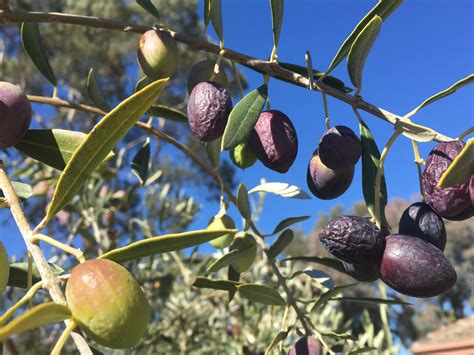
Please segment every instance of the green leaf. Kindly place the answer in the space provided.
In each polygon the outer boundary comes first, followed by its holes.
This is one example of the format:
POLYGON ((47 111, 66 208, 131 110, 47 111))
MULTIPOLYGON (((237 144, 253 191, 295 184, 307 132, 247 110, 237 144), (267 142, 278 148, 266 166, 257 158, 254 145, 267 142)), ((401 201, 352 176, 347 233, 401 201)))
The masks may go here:
POLYGON ((244 283, 237 286, 237 290, 241 296, 246 298, 253 302, 267 305, 278 306, 285 306, 286 304, 285 300, 281 296, 275 289, 266 286, 255 284, 248 283, 244 283))
POLYGON ((34 307, 0 328, 0 341, 3 341, 12 335, 20 333, 52 323, 60 322, 71 318, 72 316, 70 311, 67 306, 62 305, 52 302, 47 302, 34 307))
POLYGON ((94 104, 102 110, 107 112, 111 110, 111 108, 108 102, 103 96, 101 92, 95 76, 94 70, 92 67, 89 72, 86 84, 87 91, 90 98, 94 104))
POLYGON ((42 37, 37 22, 23 22, 21 25, 21 38, 23 46, 28 55, 42 75, 54 86, 57 87, 57 81, 48 59, 42 37))
POLYGON ((28 184, 16 181, 11 181, 12 185, 18 197, 25 200, 30 198, 33 194, 33 192, 32 187, 28 184))
POLYGON ((135 84, 135 92, 137 92, 144 88, 145 87, 153 82, 153 79, 150 78, 146 76, 141 77, 143 78, 138 79, 140 80, 135 84))
POLYGON ((80 189, 88 176, 96 169, 107 156, 118 142, 133 126, 138 120, 147 110, 161 92, 168 79, 164 79, 156 81, 128 98, 122 102, 105 116, 102 119, 91 131, 83 142, 74 153, 69 161, 60 177, 54 193, 53 198, 46 213, 45 222, 49 221, 57 212, 63 208, 80 189))
POLYGON ((220 158, 220 154, 221 150, 220 149, 222 140, 222 136, 212 141, 208 142, 205 143, 206 152, 209 160, 214 168, 218 168, 219 166, 220 158))
POLYGON ((377 351, 380 349, 373 347, 364 347, 362 348, 356 349, 352 351, 351 351, 347 354, 358 354, 370 352, 377 351))
POLYGON ((437 186, 443 188, 450 187, 459 184, 464 183, 469 180, 474 173, 474 138, 470 138, 465 146, 462 150, 453 161, 448 168, 443 174, 439 181, 437 186))
POLYGON ((246 187, 244 183, 240 183, 237 194, 237 207, 241 215, 247 220, 251 220, 251 212, 250 205, 248 197, 248 192, 246 187))
POLYGON ((310 216, 303 216, 299 217, 291 217, 283 220, 279 223, 271 234, 266 235, 266 236, 270 236, 275 234, 279 232, 296 223, 306 220, 310 218, 310 216))
MULTIPOLYGON (((85 133, 59 129, 33 129, 28 131, 21 141, 14 147, 24 154, 47 165, 59 170, 64 170, 64 169, 77 148, 83 143, 87 136, 85 133)), ((111 151, 105 160, 113 156, 111 151)))
POLYGON ((380 157, 380 153, 373 136, 368 126, 362 121, 360 124, 360 135, 362 147, 362 185, 363 193, 366 205, 371 216, 375 219, 375 198, 380 198, 380 206, 381 210, 379 215, 381 216, 383 224, 388 225, 385 215, 385 207, 387 203, 387 195, 386 184, 384 175, 382 175, 380 191, 380 195, 376 197, 375 194, 375 181, 380 157))
POLYGON ((162 20, 160 13, 150 0, 136 0, 137 4, 139 5, 149 13, 160 21, 162 20))
POLYGON ((235 233, 238 231, 234 229, 210 230, 199 230, 181 233, 164 235, 141 240, 120 248, 114 249, 100 256, 101 259, 108 259, 117 262, 122 262, 156 254, 180 250, 190 247, 196 246, 205 243, 229 233, 235 233))
POLYGON ((380 0, 364 17, 357 25, 341 46, 335 56, 326 72, 327 73, 331 72, 345 57, 349 52, 355 40, 360 33, 374 16, 377 15, 381 17, 384 22, 401 4, 402 4, 403 0, 380 0))
POLYGON ((222 7, 221 0, 210 0, 210 15, 212 24, 215 31, 217 35, 221 42, 225 41, 224 40, 223 37, 223 32, 222 11, 222 7))
MULTIPOLYGON (((237 271, 231 266, 229 266, 228 271, 228 280, 237 283, 239 283, 241 274, 237 271)), ((231 302, 235 295, 235 294, 237 291, 236 287, 235 286, 234 288, 228 291, 229 295, 229 302, 231 302)))
POLYGON ((313 256, 308 257, 306 256, 298 256, 294 257, 291 257, 283 259, 282 261, 295 261, 308 262, 315 263, 329 267, 337 271, 347 274, 344 267, 342 262, 336 259, 328 258, 327 257, 313 256))
POLYGON ((131 165, 132 172, 136 175, 140 183, 141 186, 147 181, 148 177, 150 162, 150 142, 147 140, 137 153, 133 159, 131 165))
POLYGON ((249 194, 257 192, 261 192, 272 193, 282 197, 288 198, 303 199, 311 199, 311 197, 303 190, 297 186, 286 183, 274 182, 269 182, 257 186, 250 190, 249 194))
POLYGON ((335 297, 330 299, 332 301, 349 301, 353 302, 374 303, 379 304, 394 305, 404 305, 411 306, 414 304, 393 299, 374 298, 366 297, 335 297))
POLYGON ((249 138, 252 131, 263 109, 267 96, 267 85, 263 85, 256 89, 250 92, 241 99, 233 109, 230 114, 223 136, 222 145, 222 149, 231 149, 242 143, 246 142, 249 138))
POLYGON ((207 268, 208 272, 216 272, 226 267, 231 265, 234 262, 242 258, 246 258, 247 254, 252 253, 250 254, 255 254, 254 248, 250 248, 246 249, 235 249, 231 251, 227 254, 218 259, 207 268))
POLYGON ((412 140, 419 142, 428 142, 433 140, 437 133, 433 130, 431 128, 416 124, 406 119, 397 119, 394 128, 396 130, 401 130, 403 135, 412 140))
POLYGON ((362 87, 362 75, 364 66, 370 52, 379 34, 382 23, 382 19, 378 16, 375 16, 364 28, 359 34, 352 45, 348 57, 347 66, 350 79, 352 83, 359 91, 362 87))
POLYGON ((207 27, 210 21, 211 7, 211 0, 204 0, 204 11, 203 9, 204 17, 204 22, 206 27, 207 27))
POLYGON ((268 257, 271 258, 275 258, 287 248, 291 243, 294 239, 294 234, 292 230, 290 229, 286 229, 281 233, 275 241, 270 247, 268 253, 268 257))
MULTIPOLYGON (((27 289, 28 267, 28 262, 23 262, 21 263, 11 263, 9 269, 10 269, 9 273, 8 286, 27 289)), ((33 263, 32 271, 33 283, 41 281, 41 277, 36 265, 33 263)), ((49 266, 55 276, 58 276, 64 273, 64 271, 61 267, 54 264, 49 263, 49 266)))
POLYGON ((148 111, 146 112, 153 116, 159 117, 183 123, 184 122, 188 123, 188 118, 186 114, 181 111, 180 110, 161 105, 152 105, 148 111))
POLYGON ((474 74, 471 74, 466 77, 460 80, 448 88, 434 95, 427 99, 421 104, 405 116, 407 118, 412 116, 418 111, 428 105, 440 99, 452 94, 463 87, 474 83, 474 74))
POLYGON ((275 47, 278 47, 283 18, 284 6, 284 1, 282 0, 270 0, 272 19, 272 26, 274 42, 275 47))
POLYGON ((193 283, 192 286, 199 288, 207 288, 211 289, 222 290, 231 292, 236 290, 236 287, 241 283, 225 280, 215 280, 207 278, 201 277, 197 277, 193 283))
POLYGON ((352 334, 348 333, 344 333, 328 332, 319 332, 322 336, 334 338, 341 340, 351 340, 355 341, 357 340, 352 334))
MULTIPOLYGON (((325 84, 333 88, 343 91, 349 92, 353 90, 346 88, 344 82, 332 76, 327 76, 321 81, 325 84)), ((303 76, 307 76, 308 72, 308 68, 306 67, 290 63, 278 62, 279 66, 283 67, 283 68, 297 73, 303 76)), ((318 81, 322 77, 324 73, 313 69, 313 77, 314 81, 318 81)))
POLYGON ((292 328, 291 325, 288 330, 284 331, 280 331, 280 332, 276 334, 266 351, 265 354, 270 354, 270 351, 279 343, 285 340, 288 336, 292 328))
POLYGON ((354 283, 352 284, 351 284, 340 286, 335 287, 321 294, 311 309, 311 312, 315 311, 319 307, 328 301, 333 297, 345 290, 355 286, 359 284, 358 283, 354 283))

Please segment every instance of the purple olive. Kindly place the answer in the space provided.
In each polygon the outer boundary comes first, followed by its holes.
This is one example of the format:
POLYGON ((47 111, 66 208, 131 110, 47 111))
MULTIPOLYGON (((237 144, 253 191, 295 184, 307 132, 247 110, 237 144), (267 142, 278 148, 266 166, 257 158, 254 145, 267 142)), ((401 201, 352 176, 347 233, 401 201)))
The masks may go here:
POLYGON ((257 158, 268 168, 281 173, 287 172, 296 159, 298 144, 297 135, 294 127, 291 121, 283 112, 276 110, 272 110, 262 112, 251 134, 250 141, 257 158))
POLYGON ((322 355, 322 350, 318 340, 312 337, 303 337, 298 340, 289 351, 288 355, 322 355))
POLYGON ((356 164, 360 157, 362 152, 361 143, 359 139, 353 131, 349 127, 338 125, 327 130, 323 135, 320 140, 318 147, 320 158, 324 165, 332 169, 345 169, 351 167, 356 164))
MULTIPOLYGON (((205 81, 209 81, 214 71, 215 61, 211 60, 204 60, 199 62, 198 62, 193 65, 188 76, 188 85, 187 83, 188 92, 191 93, 194 87, 199 83, 205 81)), ((226 87, 227 83, 227 76, 221 64, 219 72, 216 76, 215 74, 213 81, 225 87, 226 87)))
POLYGON ((188 120, 192 133, 198 137, 201 141, 208 142, 216 139, 222 135, 228 120, 228 117, 232 109, 232 103, 230 95, 224 87, 214 82, 206 81, 196 85, 192 91, 187 105, 188 120))
POLYGON ((32 110, 30 102, 20 88, 8 82, 0 81, 0 149, 5 149, 13 146, 19 143, 26 133, 30 125, 32 116, 32 110))

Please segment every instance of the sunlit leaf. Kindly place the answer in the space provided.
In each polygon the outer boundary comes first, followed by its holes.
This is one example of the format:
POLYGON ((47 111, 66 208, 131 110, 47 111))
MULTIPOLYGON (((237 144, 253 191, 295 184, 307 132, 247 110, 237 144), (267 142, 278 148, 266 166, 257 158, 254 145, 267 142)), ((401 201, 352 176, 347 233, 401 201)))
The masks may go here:
POLYGON ((398 119, 395 124, 394 129, 403 131, 403 135, 412 140, 419 142, 428 142, 433 140, 436 136, 436 132, 433 130, 431 128, 416 124, 408 120, 404 119, 398 119))
POLYGON ((21 24, 21 38, 23 46, 28 55, 42 75, 54 86, 57 86, 57 80, 51 67, 46 53, 45 48, 41 34, 37 22, 25 22, 21 24))
POLYGON ((460 80, 448 88, 434 95, 427 99, 421 104, 404 117, 409 117, 413 116, 416 112, 430 104, 440 99, 452 94, 463 87, 474 83, 474 74, 470 74, 469 76, 460 80))
POLYGON ((467 142, 465 146, 462 150, 456 157, 442 176, 438 183, 438 187, 444 188, 467 182, 471 177, 474 173, 474 138, 470 138, 467 142))
POLYGON ((285 300, 280 295, 277 290, 261 285, 246 283, 237 286, 237 289, 240 295, 248 299, 253 302, 267 305, 278 306, 285 306, 286 304, 285 300))
POLYGON ((362 75, 365 63, 376 39, 377 39, 382 24, 382 20, 380 16, 375 16, 364 28, 359 34, 352 45, 348 57, 347 66, 350 79, 353 85, 360 90, 362 87, 362 75))
POLYGON ((23 333, 23 332, 49 324, 63 321, 72 317, 69 307, 52 302, 49 302, 38 305, 27 311, 0 328, 0 342, 15 334, 23 333))
POLYGON ((91 131, 86 138, 74 153, 69 161, 60 177, 46 215, 45 222, 49 221, 59 210, 61 210, 80 189, 88 176, 96 169, 107 156, 118 142, 133 126, 138 120, 147 110, 161 92, 168 79, 164 79, 156 81, 128 98, 122 102, 105 116, 101 120, 91 131))
POLYGON ((31 185, 24 183, 16 181, 11 181, 13 187, 18 197, 24 200, 29 199, 33 194, 33 190, 31 186, 31 185))
POLYGON ((242 258, 243 257, 245 258, 248 253, 248 250, 244 249, 235 249, 224 255, 218 259, 208 267, 208 272, 215 272, 220 270, 230 265, 234 262, 242 258))
POLYGON ((249 194, 257 192, 263 192, 272 193, 278 195, 282 197, 300 199, 311 199, 311 197, 303 190, 297 186, 286 183, 274 182, 267 182, 269 183, 264 183, 253 188, 249 192, 249 194))
POLYGON ((267 85, 263 85, 256 89, 250 92, 241 99, 233 109, 230 114, 223 136, 222 145, 222 149, 231 149, 242 143, 248 141, 251 133, 263 109, 267 95, 267 85))
POLYGON ((118 262, 122 262, 156 254, 180 250, 190 247, 196 246, 205 243, 229 233, 235 233, 238 231, 234 229, 210 230, 199 230, 181 233, 164 235, 141 240, 120 248, 113 249, 100 256, 99 258, 112 260, 118 262))

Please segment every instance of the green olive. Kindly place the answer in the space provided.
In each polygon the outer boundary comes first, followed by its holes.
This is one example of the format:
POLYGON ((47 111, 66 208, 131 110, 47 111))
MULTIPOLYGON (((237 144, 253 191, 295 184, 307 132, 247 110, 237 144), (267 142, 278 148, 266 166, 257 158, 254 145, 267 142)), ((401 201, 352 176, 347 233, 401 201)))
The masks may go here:
POLYGON ((240 273, 242 273, 246 271, 252 266, 255 261, 257 252, 257 245, 254 237, 250 233, 241 232, 236 235, 234 240, 229 250, 233 250, 235 249, 245 251, 240 257, 231 264, 234 269, 240 273))
MULTIPOLYGON (((235 229, 236 227, 234 222, 231 217, 227 215, 224 215, 220 217, 214 217, 209 221, 208 228, 209 230, 230 229, 235 229)), ((210 243, 213 247, 221 249, 228 247, 232 242, 236 233, 228 233, 216 239, 210 241, 210 243)))

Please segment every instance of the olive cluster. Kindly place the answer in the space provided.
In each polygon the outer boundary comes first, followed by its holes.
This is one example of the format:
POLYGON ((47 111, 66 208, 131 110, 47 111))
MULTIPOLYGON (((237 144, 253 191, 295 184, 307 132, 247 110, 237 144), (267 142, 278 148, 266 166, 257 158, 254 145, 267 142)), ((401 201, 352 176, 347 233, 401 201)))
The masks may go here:
POLYGON ((441 188, 437 186, 440 178, 465 145, 462 141, 453 141, 439 144, 430 152, 422 178, 424 196, 428 203, 418 202, 411 205, 403 213, 399 222, 399 234, 392 234, 383 226, 380 230, 368 217, 342 216, 329 222, 322 230, 319 237, 322 244, 328 251, 342 261, 348 274, 360 281, 373 281, 380 278, 393 289, 403 294, 416 297, 433 297, 450 289, 455 283, 457 278, 455 269, 443 253, 447 238, 443 218, 455 220, 468 219, 473 215, 472 184, 473 176, 467 181, 449 188, 441 188))

